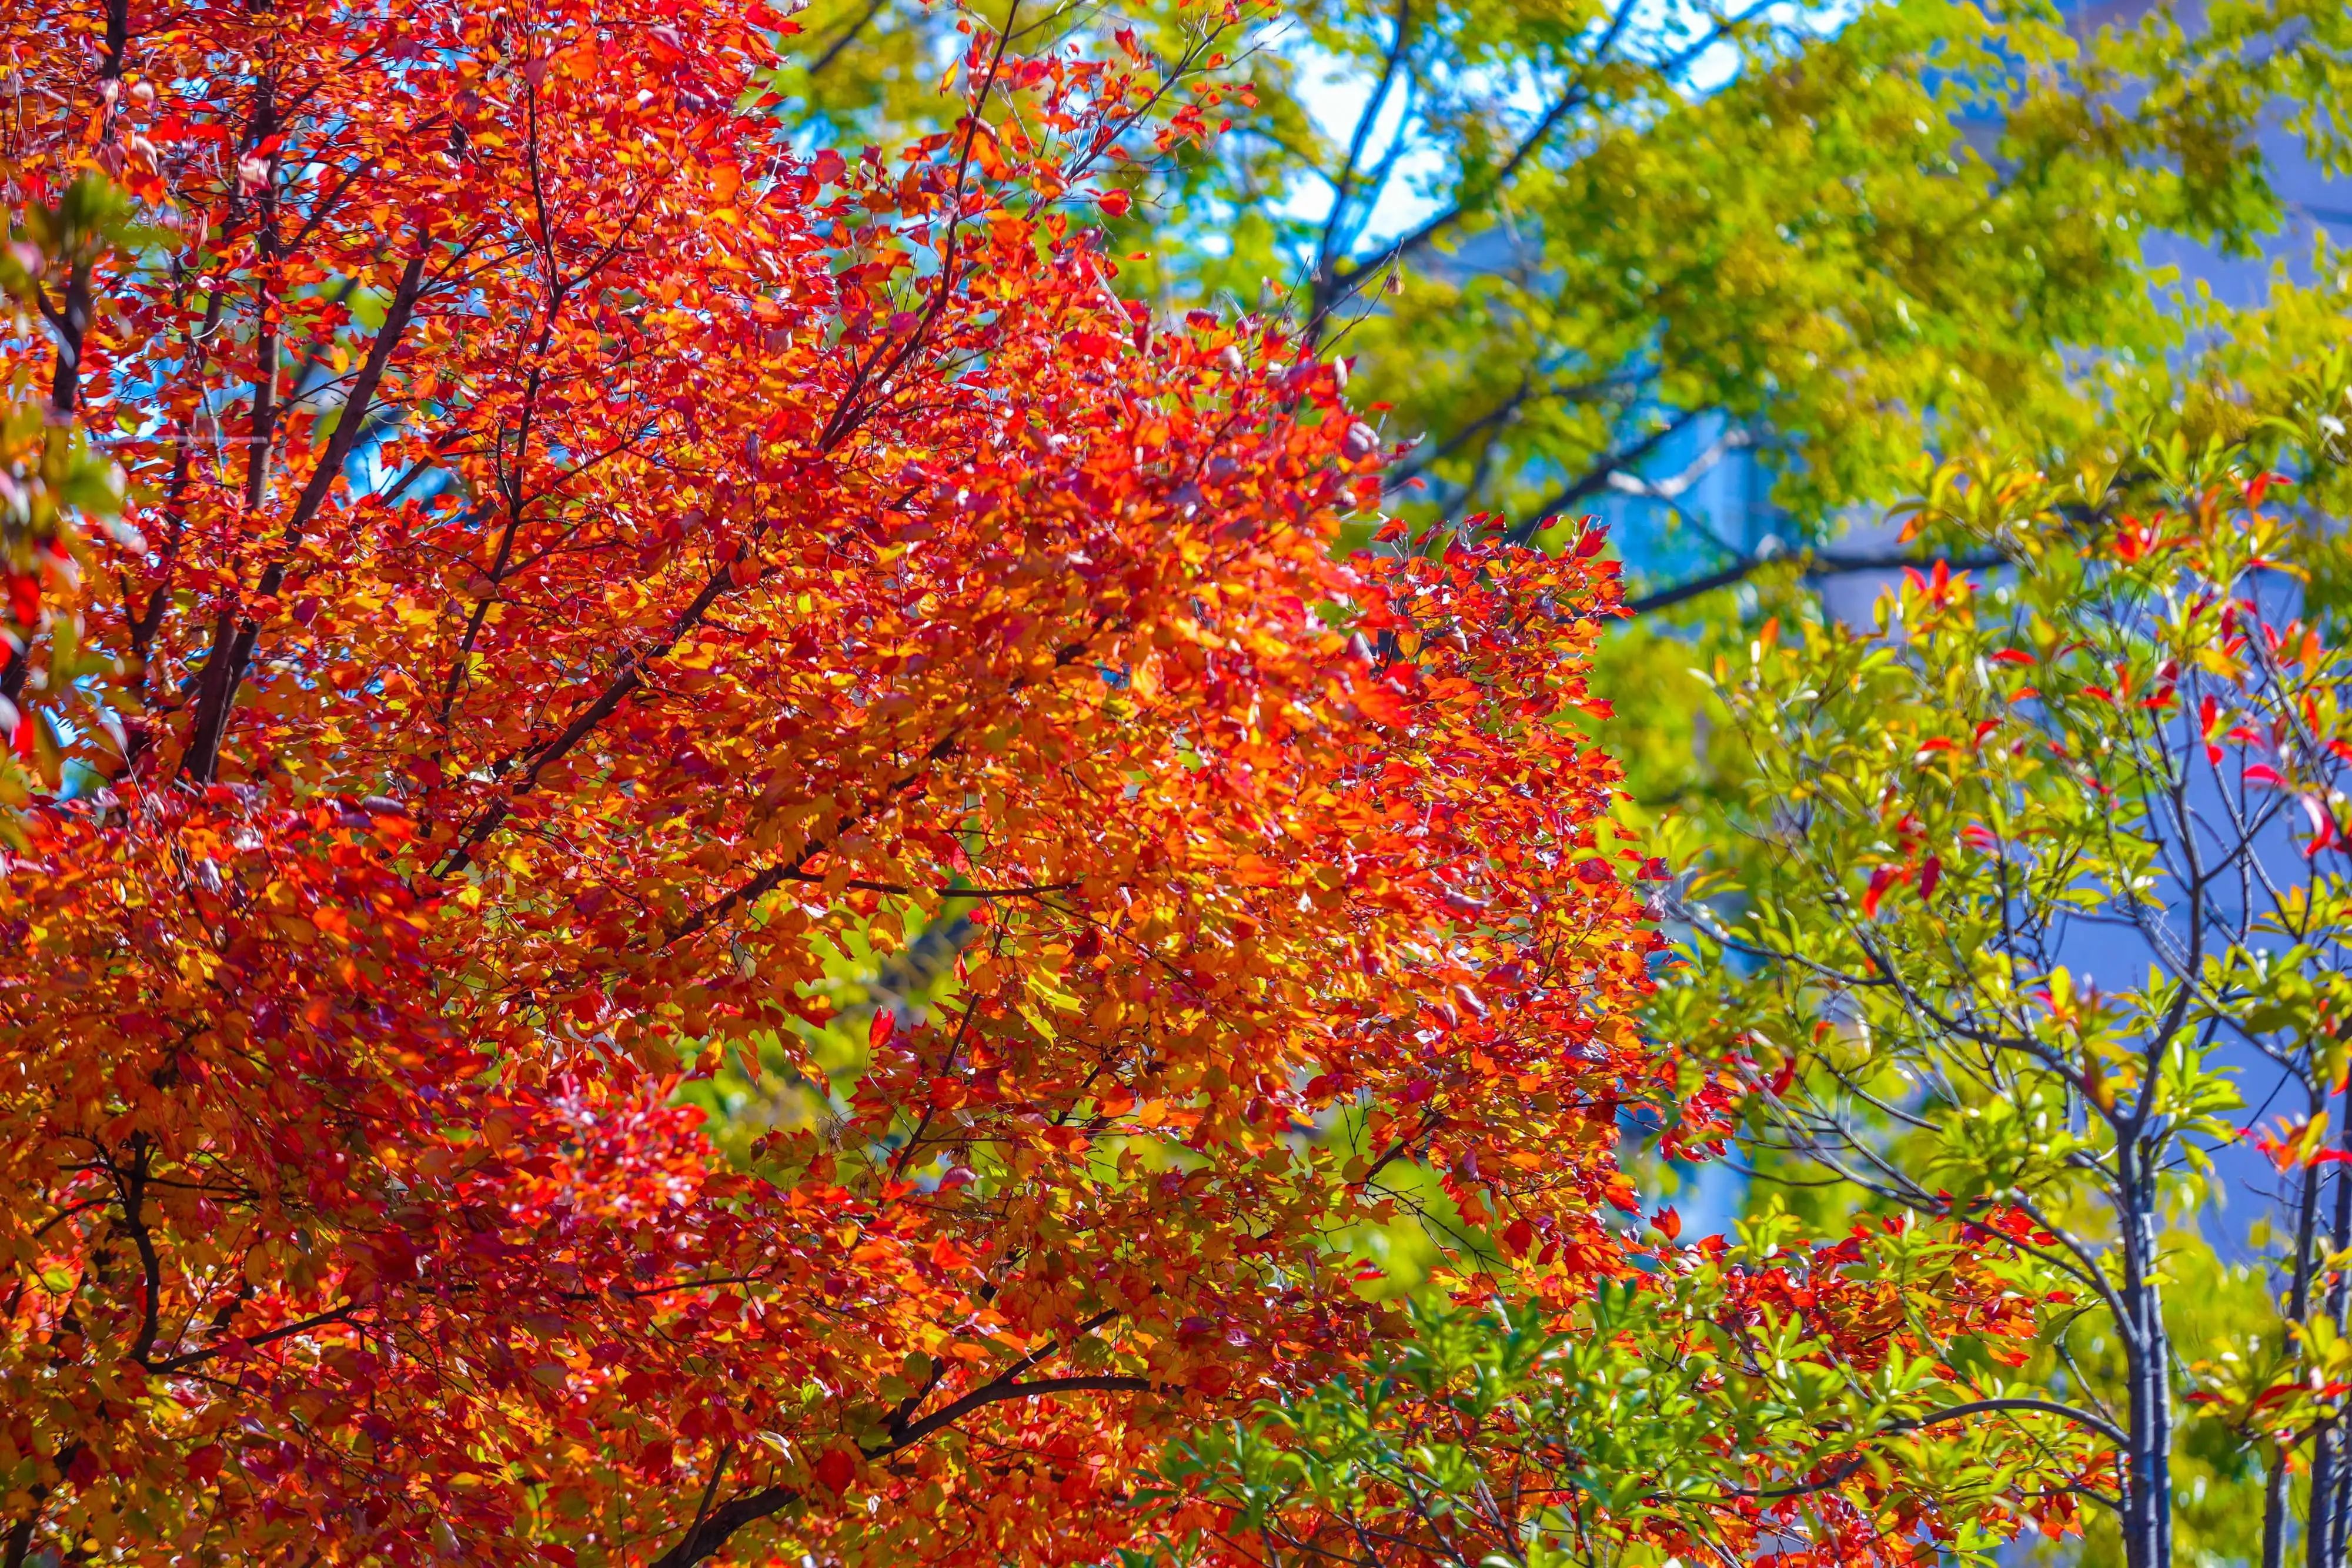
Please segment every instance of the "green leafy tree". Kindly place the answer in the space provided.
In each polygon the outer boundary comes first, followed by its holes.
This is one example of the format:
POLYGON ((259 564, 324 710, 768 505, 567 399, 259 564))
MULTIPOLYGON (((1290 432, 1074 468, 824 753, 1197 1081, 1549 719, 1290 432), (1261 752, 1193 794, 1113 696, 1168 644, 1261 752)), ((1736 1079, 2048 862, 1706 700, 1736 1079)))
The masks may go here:
POLYGON ((1747 1560, 1774 1552, 1806 1550, 1826 1563, 1900 1562, 1937 1552, 1978 1563, 2030 1523, 2062 1535, 2074 1526, 2076 1489, 2100 1453, 2097 1435, 2046 1431, 2049 1401, 1993 1374, 2028 1359, 2040 1318, 2034 1302, 1959 1237, 1914 1221, 1866 1228, 1832 1246, 1803 1246, 1788 1214, 1777 1213, 1676 1251, 1656 1273, 1568 1293, 1540 1286, 1523 1302, 1457 1308, 1424 1300, 1391 1365, 1178 1445, 1166 1466, 1174 1495, 1223 1509, 1177 1555, 1284 1563, 1550 1565, 1747 1560))
POLYGON ((2333 622, 2295 601, 2296 519, 2267 497, 2276 437, 2252 451, 2175 436, 2116 471, 2091 464, 2064 479, 1990 466, 1943 470, 1916 515, 1927 535, 2000 549, 2009 566, 1980 581, 1943 569, 1909 577, 1867 627, 1844 627, 1817 613, 1771 625, 1713 677, 1742 758, 1741 802, 1707 831, 1721 878, 1680 899, 1696 961, 1661 1001, 1656 1027, 1748 1078, 1750 1143, 1761 1175, 1957 1223, 2079 1297, 2047 1344, 2046 1381, 2083 1424, 2120 1429, 2106 1536, 2136 1568, 2174 1559, 2178 1461, 2188 1451, 2213 1481, 2255 1493, 2211 1521, 2258 1518, 2267 1563, 2298 1533, 2312 1567, 2342 1560, 2348 1489, 2340 1403, 2352 1366, 2344 1340, 2352 1188, 2346 1185, 2347 933, 2352 894, 2343 877, 2347 661, 2333 622), (2284 1177, 2276 1297, 2221 1268, 2195 1220, 2216 1190, 2215 1157, 2260 1110, 2250 1079, 2286 1121, 2254 1131, 2284 1177))
MULTIPOLYGON (((2347 22, 2325 0, 2214 5, 2193 35, 2160 11, 2128 30, 2077 40, 2046 6, 1910 0, 1843 11, 1667 0, 1516 0, 1441 7, 1417 0, 1315 0, 1273 17, 1234 67, 1255 86, 1203 110, 1231 130, 1161 158, 1137 148, 1121 179, 1133 196, 1093 212, 1148 256, 1122 281, 1172 309, 1223 298, 1289 317, 1305 342, 1352 362, 1352 389, 1402 445, 1389 476, 1393 504, 1423 519, 1490 511, 1528 535, 1547 517, 1630 497, 1654 524, 1635 551, 1643 567, 1703 569, 1688 582, 1652 584, 1664 602, 1745 576, 1772 557, 1756 539, 1717 535, 1694 490, 1712 465, 1748 449, 1773 542, 1787 551, 1828 540, 1849 503, 1893 498, 1912 456, 1930 439, 2039 444, 2095 429, 2100 400, 2079 396, 2086 379, 2128 393, 2183 344, 2191 322, 2151 290, 2142 241, 2160 230, 2242 250, 2282 215, 2256 134, 2274 101, 2323 162, 2341 151, 2326 103, 2340 86, 2347 22)), ((932 89, 948 16, 912 0, 822 0, 803 17, 815 44, 781 92, 814 123, 891 140, 919 133, 948 110, 932 89)), ((1181 4, 1118 13, 1019 0, 997 7, 1017 38, 1120 28, 1139 47, 1174 57, 1197 45, 1181 4)))

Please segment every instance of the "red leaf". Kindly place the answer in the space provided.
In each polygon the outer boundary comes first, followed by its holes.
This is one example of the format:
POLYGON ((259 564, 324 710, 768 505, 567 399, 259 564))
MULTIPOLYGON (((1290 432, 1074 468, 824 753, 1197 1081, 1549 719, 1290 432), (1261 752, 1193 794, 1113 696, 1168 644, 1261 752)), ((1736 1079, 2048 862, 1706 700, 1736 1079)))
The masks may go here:
POLYGON ((1861 904, 1866 918, 1874 918, 1878 913, 1884 896, 1894 885, 1909 880, 1911 873, 1907 867, 1882 866, 1874 870, 1861 904))
POLYGON ((10 615, 16 624, 29 627, 38 622, 40 615, 41 595, 39 580, 35 575, 13 572, 8 575, 6 586, 10 615))
POLYGON ((845 1491, 856 1477, 859 1468, 858 1459, 845 1448, 833 1448, 819 1458, 812 1468, 813 1473, 820 1483, 836 1494, 845 1491))

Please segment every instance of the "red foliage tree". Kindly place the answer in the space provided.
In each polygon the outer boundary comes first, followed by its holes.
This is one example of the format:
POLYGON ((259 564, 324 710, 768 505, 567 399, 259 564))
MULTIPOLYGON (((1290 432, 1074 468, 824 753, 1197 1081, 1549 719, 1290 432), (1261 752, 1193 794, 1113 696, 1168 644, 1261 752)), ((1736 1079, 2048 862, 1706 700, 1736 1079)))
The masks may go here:
POLYGON ((27 0, 0 20, 17 110, 4 134, 11 216, 11 483, 45 500, 10 532, 8 870, 0 900, 0 1244, 7 1261, 0 1430, 5 1563, 93 1538, 121 1560, 692 1562, 760 1540, 800 1553, 1050 1561, 1101 1552, 1108 1496, 1170 1427, 1355 1358, 1373 1319, 1325 1238, 1387 1206, 1381 1172, 1402 1156, 1442 1166, 1465 1218, 1608 1271, 1614 1105, 1651 1073, 1625 1013, 1649 942, 1593 825, 1612 778, 1567 721, 1612 581, 1604 563, 1458 549, 1442 560, 1330 557, 1378 441, 1276 329, 1122 306, 1083 214, 1091 174, 1202 124, 1220 17, 1181 61, 1019 55, 975 26, 961 122, 895 162, 786 147, 761 98, 786 20, 764 6, 671 0, 73 6, 27 0), (838 1124, 767 1137, 748 1172, 715 1159, 677 1088, 831 1015, 811 987, 845 931, 887 948, 960 909, 976 930, 952 1004, 879 1024, 838 1124), (97 517, 91 453, 120 467, 123 518, 97 517))

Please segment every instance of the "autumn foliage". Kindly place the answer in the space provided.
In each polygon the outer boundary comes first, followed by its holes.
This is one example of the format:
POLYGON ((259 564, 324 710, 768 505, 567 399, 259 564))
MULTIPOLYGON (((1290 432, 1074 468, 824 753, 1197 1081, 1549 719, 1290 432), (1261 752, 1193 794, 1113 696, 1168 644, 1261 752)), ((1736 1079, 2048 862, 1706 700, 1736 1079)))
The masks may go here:
POLYGON ((1587 1276, 1618 1270, 1614 1107, 1654 1075, 1626 1016, 1652 940, 1594 823, 1613 778, 1570 722, 1614 570, 1590 553, 1331 556, 1381 442, 1276 327, 1200 315, 1162 322, 1116 298, 1090 181, 1207 129, 1221 16, 1181 59, 1020 53, 977 26, 957 76, 967 114, 897 161, 786 145, 762 96, 793 24, 759 4, 10 5, 6 8, 10 485, 34 498, 10 523, 6 876, 0 887, 0 1514, 8 1564, 83 1540, 124 1561, 693 1563, 713 1552, 1041 1563, 1099 1554, 1129 1518, 1099 1507, 1169 1431, 1349 1364, 1378 1319, 1326 1239, 1383 1210, 1379 1171, 1401 1158, 1438 1170, 1465 1225, 1587 1276), (969 922, 953 1004, 877 1019, 837 1118, 767 1134, 740 1169, 716 1159, 678 1086, 830 1020, 811 984, 847 932, 885 950, 950 920, 969 922))
POLYGON ((2042 1302, 2017 1290, 1961 1236, 1910 1218, 1859 1227, 1833 1246, 1803 1244, 1785 1213, 1762 1214, 1733 1239, 1717 1236, 1661 1249, 1652 1273, 1511 1301, 1416 1311, 1415 1333, 1379 1369, 1180 1443, 1171 1470, 1192 1496, 1223 1504, 1220 1561, 1314 1562, 1369 1568, 1517 1559, 1538 1568, 1648 1563, 1698 1555, 1790 1568, 1834 1563, 1923 1563, 1966 1559, 2035 1523, 2055 1536, 2074 1529, 2077 1490, 2104 1475, 2105 1450, 2077 1440, 2023 1442, 2003 1428, 2031 1399, 1955 1402, 1954 1346, 1977 1345, 2009 1365, 2030 1358, 2042 1302))

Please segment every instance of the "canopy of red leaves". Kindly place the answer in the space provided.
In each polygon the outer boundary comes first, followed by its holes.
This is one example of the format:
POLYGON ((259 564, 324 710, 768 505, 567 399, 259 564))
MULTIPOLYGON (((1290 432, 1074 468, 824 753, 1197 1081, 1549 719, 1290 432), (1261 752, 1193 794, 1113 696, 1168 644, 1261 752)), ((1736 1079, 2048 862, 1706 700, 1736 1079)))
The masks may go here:
POLYGON ((0 901, 0 1487, 8 1554, 93 1537, 123 1560, 689 1562, 767 1542, 822 1555, 1043 1562, 1100 1554, 1129 1470, 1165 1430, 1360 1356, 1371 1315, 1325 1238, 1380 1206, 1379 1168, 1401 1156, 1444 1168, 1465 1214, 1610 1271, 1614 1104, 1652 1075, 1625 1015, 1651 939, 1591 831, 1613 777, 1568 722, 1614 569, 1498 551, 1332 559, 1378 441, 1275 329, 1202 316, 1160 324, 1112 295, 1113 267, 1061 204, 1096 172, 1201 125, 1220 16, 1184 60, 1024 58, 974 29, 963 123, 894 162, 787 146, 760 97, 789 20, 738 0, 86 5, 26 0, 0 19, 14 84, 4 166, 12 214, 55 210, 107 180, 136 204, 108 244, 25 257, 40 305, 4 339, 12 388, 89 429, 125 475, 129 528, 92 532, 11 594, 12 849, 0 901), (964 910, 973 928, 955 1004, 885 1023, 838 1123, 770 1141, 756 1175, 715 1160, 677 1085, 830 1013, 810 988, 844 932, 885 946, 964 910))

